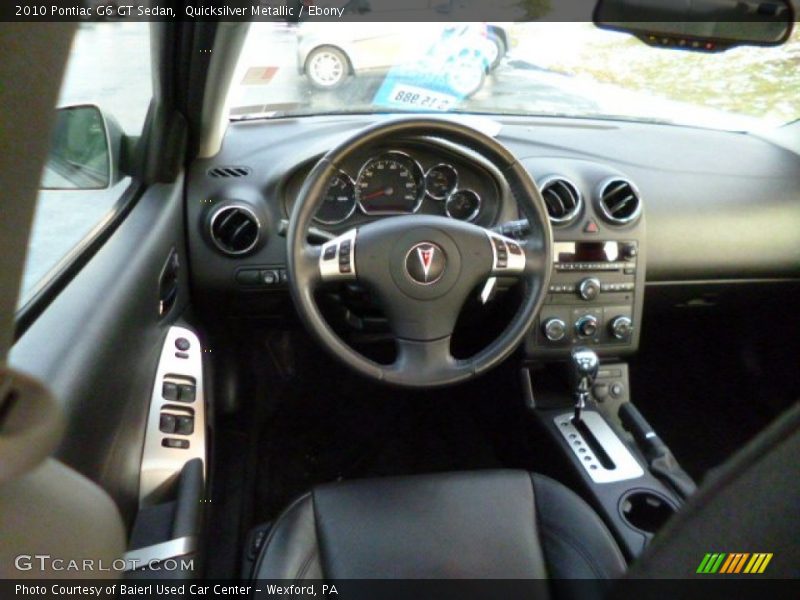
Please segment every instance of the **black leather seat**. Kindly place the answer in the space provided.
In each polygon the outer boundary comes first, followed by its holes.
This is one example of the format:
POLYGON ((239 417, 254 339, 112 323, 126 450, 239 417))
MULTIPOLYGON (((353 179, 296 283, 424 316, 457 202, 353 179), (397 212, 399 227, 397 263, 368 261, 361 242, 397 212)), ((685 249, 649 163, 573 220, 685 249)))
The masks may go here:
POLYGON ((322 486, 296 500, 277 520, 264 545, 254 571, 257 579, 356 579, 379 578, 405 579, 444 578, 562 578, 607 579, 621 577, 627 566, 611 534, 595 512, 574 493, 553 479, 521 471, 479 471, 356 481, 322 486))

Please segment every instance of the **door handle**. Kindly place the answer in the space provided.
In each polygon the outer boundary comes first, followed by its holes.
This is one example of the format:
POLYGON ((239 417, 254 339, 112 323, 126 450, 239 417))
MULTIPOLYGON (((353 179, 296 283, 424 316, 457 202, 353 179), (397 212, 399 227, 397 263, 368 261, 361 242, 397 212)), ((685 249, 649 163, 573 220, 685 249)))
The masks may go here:
POLYGON ((180 268, 180 264, 179 255, 174 247, 171 249, 160 274, 158 286, 158 312, 160 317, 166 316, 174 305, 177 298, 179 285, 178 281, 180 268))

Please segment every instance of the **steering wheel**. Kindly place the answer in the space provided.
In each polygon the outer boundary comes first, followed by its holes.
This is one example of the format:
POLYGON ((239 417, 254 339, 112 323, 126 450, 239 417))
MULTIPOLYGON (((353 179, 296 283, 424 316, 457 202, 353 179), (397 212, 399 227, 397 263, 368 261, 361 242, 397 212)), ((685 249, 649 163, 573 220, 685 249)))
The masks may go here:
POLYGON ((289 286, 301 319, 320 343, 342 362, 369 378, 406 387, 437 387, 472 379, 499 364, 516 349, 533 323, 544 299, 552 268, 552 233, 541 193, 525 169, 501 143, 478 131, 453 121, 431 118, 403 118, 371 126, 329 151, 310 172, 295 202, 287 232, 289 286), (442 138, 465 146, 483 155, 500 170, 530 227, 525 241, 512 240, 480 226, 440 216, 412 215, 389 217, 356 227, 319 247, 307 243, 307 233, 331 179, 349 156, 385 142, 414 137, 442 138), (356 352, 335 333, 323 317, 314 298, 315 291, 328 282, 358 282, 371 289, 384 309, 397 345, 397 357, 393 364, 382 365, 356 352), (492 276, 520 278, 524 295, 516 314, 498 338, 474 356, 464 360, 452 357, 449 344, 460 311, 471 291, 492 276))

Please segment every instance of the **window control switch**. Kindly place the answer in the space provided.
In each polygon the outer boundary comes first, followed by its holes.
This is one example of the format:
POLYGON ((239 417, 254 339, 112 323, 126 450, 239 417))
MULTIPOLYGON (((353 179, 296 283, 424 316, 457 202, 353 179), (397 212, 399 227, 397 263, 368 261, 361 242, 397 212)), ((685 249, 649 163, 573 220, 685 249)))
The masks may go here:
POLYGON ((194 430, 194 418, 190 416, 178 416, 176 422, 176 427, 174 433, 181 435, 191 435, 194 430))
POLYGON ((169 448, 178 449, 189 449, 189 441, 184 439, 172 438, 163 438, 162 442, 162 446, 169 448))
POLYGON ((175 401, 178 397, 178 385, 174 383, 168 382, 164 382, 162 388, 162 397, 166 400, 170 400, 175 401))
POLYGON ((160 431, 164 433, 175 433, 177 423, 176 416, 171 414, 165 413, 160 414, 160 420, 159 427, 160 431))
POLYGON ((183 385, 178 386, 178 391, 177 400, 183 402, 193 402, 195 399, 195 386, 193 385, 181 384, 183 385))

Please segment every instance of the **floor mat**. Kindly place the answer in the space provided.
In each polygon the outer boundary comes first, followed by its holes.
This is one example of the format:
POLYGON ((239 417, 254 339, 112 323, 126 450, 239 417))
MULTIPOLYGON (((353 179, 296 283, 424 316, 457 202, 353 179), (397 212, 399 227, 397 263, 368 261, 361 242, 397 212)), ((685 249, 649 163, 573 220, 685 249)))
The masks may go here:
POLYGON ((301 359, 303 366, 291 380, 272 392, 281 395, 276 412, 265 424, 260 437, 260 456, 256 511, 259 522, 270 520, 293 499, 318 484, 345 479, 486 468, 532 468, 533 451, 527 422, 514 370, 508 367, 499 369, 467 385, 440 390, 415 392, 373 383, 351 372, 321 353, 312 352, 301 359))

